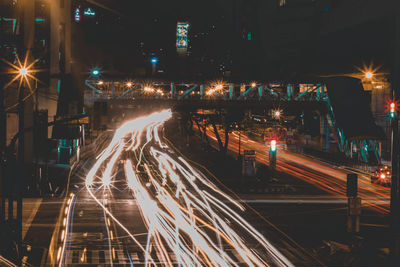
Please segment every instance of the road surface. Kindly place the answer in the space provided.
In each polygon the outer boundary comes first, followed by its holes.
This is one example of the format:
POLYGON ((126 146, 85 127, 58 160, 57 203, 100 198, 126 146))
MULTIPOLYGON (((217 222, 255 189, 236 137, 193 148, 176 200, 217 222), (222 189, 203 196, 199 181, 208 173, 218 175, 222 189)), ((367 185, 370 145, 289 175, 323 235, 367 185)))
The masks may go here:
MULTIPOLYGON (((347 174, 352 173, 357 173, 359 178, 358 183, 358 194, 362 199, 363 206, 368 206, 377 211, 384 214, 389 213, 390 188, 377 184, 371 184, 370 179, 371 174, 355 169, 345 167, 341 167, 304 155, 294 153, 284 149, 278 142, 277 159, 276 167, 278 171, 282 171, 311 184, 317 187, 340 197, 346 197, 346 188, 347 174)), ((256 150, 256 161, 269 165, 269 148, 266 144, 252 139, 243 134, 240 134, 240 153, 243 155, 244 150, 256 150)), ((228 150, 235 153, 239 153, 239 132, 235 131, 229 134, 228 150)), ((217 148, 217 139, 212 129, 207 127, 207 136, 212 139, 212 144, 217 148)), ((221 130, 219 135, 224 143, 224 135, 221 130)))
POLYGON ((253 225, 256 220, 243 203, 225 194, 182 156, 163 141, 162 134, 163 123, 172 116, 171 111, 165 110, 127 122, 113 133, 106 133, 83 151, 71 177, 69 188, 59 219, 49 252, 48 263, 60 266, 102 265, 113 266, 319 266, 318 262, 292 240, 267 221, 260 232, 253 225))

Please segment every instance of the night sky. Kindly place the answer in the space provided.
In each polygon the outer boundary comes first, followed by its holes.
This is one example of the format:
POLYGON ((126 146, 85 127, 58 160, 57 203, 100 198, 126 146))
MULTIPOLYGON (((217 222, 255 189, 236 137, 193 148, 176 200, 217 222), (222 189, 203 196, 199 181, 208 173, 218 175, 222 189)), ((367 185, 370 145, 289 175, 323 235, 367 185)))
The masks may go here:
MULTIPOLYGON (((155 56, 160 59, 158 66, 171 79, 183 77, 190 79, 216 78, 223 76, 224 71, 232 71, 238 80, 267 79, 288 79, 300 75, 351 73, 363 65, 381 66, 381 71, 388 71, 392 66, 392 56, 394 49, 393 32, 394 20, 392 16, 377 18, 357 25, 353 25, 335 32, 321 32, 319 26, 325 13, 315 15, 312 37, 298 42, 288 43, 281 47, 266 33, 268 27, 275 27, 259 21, 253 33, 253 42, 242 42, 240 25, 252 20, 259 4, 256 0, 245 3, 253 6, 253 10, 238 6, 233 20, 233 1, 185 1, 181 0, 171 1, 152 0, 146 1, 116 0, 96 0, 100 5, 104 5, 108 10, 89 3, 97 12, 96 18, 83 20, 78 24, 74 22, 74 58, 79 62, 85 62, 88 68, 96 66, 111 72, 134 76, 144 71, 148 74, 151 67, 149 63, 150 57, 155 56), (188 21, 191 25, 189 32, 189 56, 184 60, 178 57, 176 51, 176 25, 177 21, 188 21), (270 63, 266 56, 281 49, 289 51, 270 63), (276 46, 269 52, 269 46, 276 46), (261 35, 265 35, 263 41, 261 35)), ((361 16, 361 13, 354 13, 354 16, 361 16)), ((335 5, 330 12, 335 12, 335 5)))

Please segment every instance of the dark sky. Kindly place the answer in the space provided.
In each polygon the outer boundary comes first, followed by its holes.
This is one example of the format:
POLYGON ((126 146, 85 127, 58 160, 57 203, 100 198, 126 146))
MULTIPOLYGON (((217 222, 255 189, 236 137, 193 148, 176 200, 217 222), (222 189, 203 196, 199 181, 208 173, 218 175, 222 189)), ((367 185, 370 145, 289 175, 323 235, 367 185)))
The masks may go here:
MULTIPOLYGON (((319 20, 330 14, 315 13, 310 22, 312 26, 305 28, 308 39, 289 38, 293 42, 279 43, 280 38, 285 40, 287 32, 280 20, 262 21, 256 17, 257 8, 247 13, 245 6, 255 2, 255 8, 260 1, 244 0, 241 6, 237 6, 236 23, 240 24, 246 15, 248 21, 255 19, 254 24, 260 29, 257 37, 257 29, 253 29, 253 42, 241 41, 241 30, 237 26, 234 33, 232 22, 232 0, 147 0, 143 1, 133 0, 94 0, 121 15, 96 7, 103 19, 99 25, 81 23, 76 26, 75 50, 82 63, 107 69, 114 69, 124 73, 133 73, 135 68, 141 67, 150 68, 149 59, 153 54, 160 58, 159 66, 171 72, 178 67, 170 65, 177 62, 176 47, 176 21, 188 21, 191 25, 189 32, 189 49, 191 56, 183 67, 201 68, 201 71, 212 69, 217 72, 221 64, 232 62, 232 73, 255 75, 264 78, 266 73, 271 73, 271 77, 280 77, 276 75, 292 76, 297 73, 323 74, 353 72, 356 66, 373 62, 384 69, 390 66, 393 47, 393 17, 372 19, 368 17, 365 22, 358 24, 350 24, 342 29, 327 33, 319 32, 319 20), (278 28, 276 36, 267 36, 264 41, 260 41, 260 36, 270 28, 278 28), (267 57, 268 53, 277 57, 267 57), (279 31, 283 31, 281 37, 279 31)), ((350 13, 350 17, 356 16, 363 17, 362 13, 350 13)), ((293 20, 287 20, 288 25, 295 26, 293 20)), ((331 14, 335 15, 336 9, 332 7, 331 14)), ((289 8, 286 17, 291 14, 289 8)))
POLYGON ((101 8, 94 6, 103 17, 103 23, 97 25, 80 23, 76 28, 82 42, 75 51, 80 55, 82 61, 107 68, 120 68, 123 72, 128 64, 132 67, 145 65, 150 53, 154 53, 161 58, 176 55, 176 21, 187 21, 191 23, 190 34, 190 45, 195 44, 191 51, 201 57, 200 53, 210 56, 214 54, 223 54, 229 39, 230 22, 226 15, 229 9, 218 5, 215 1, 208 0, 202 1, 185 1, 181 0, 171 1, 152 0, 144 1, 120 0, 97 0, 97 2, 121 14, 121 16, 101 8), (200 33, 204 33, 204 38, 200 38, 200 33), (142 55, 142 50, 146 51, 146 56, 142 55), (140 47, 141 42, 145 45, 140 47))

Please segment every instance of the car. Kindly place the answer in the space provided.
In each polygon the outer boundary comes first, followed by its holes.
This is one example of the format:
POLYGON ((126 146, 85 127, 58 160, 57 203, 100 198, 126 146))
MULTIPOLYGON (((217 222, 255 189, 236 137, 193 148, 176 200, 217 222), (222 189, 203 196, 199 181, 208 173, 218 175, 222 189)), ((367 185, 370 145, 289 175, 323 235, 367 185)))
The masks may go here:
POLYGON ((380 166, 382 167, 378 167, 373 173, 371 177, 371 183, 377 184, 388 187, 391 185, 391 169, 387 166, 380 166))

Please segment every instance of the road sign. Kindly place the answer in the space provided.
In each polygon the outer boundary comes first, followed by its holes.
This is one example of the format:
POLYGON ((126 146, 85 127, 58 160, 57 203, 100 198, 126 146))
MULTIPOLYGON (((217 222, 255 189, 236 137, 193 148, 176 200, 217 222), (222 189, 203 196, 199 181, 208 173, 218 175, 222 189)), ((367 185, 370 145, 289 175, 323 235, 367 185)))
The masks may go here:
POLYGON ((78 8, 76 8, 74 12, 74 18, 75 22, 79 22, 81 20, 80 9, 78 8))
POLYGON ((357 196, 358 178, 357 174, 352 173, 347 175, 347 197, 355 197, 357 196))
POLYGON ((96 13, 95 12, 92 8, 88 7, 90 8, 88 8, 85 10, 84 11, 84 15, 87 16, 91 16, 91 17, 95 16, 96 13))

